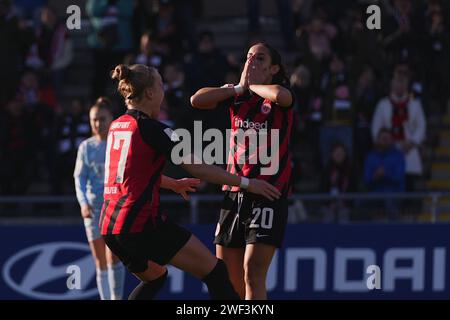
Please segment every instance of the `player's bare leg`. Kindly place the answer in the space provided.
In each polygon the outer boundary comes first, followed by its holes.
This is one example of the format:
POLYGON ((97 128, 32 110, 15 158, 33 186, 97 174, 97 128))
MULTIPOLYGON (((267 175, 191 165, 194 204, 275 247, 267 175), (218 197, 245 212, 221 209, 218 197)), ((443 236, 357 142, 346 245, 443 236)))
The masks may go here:
POLYGON ((216 245, 216 256, 224 261, 227 267, 229 274, 229 276, 234 288, 239 295, 241 299, 245 299, 245 291, 244 272, 243 268, 244 262, 244 258, 245 248, 227 248, 220 245, 216 245))
POLYGON ((204 278, 215 266, 217 262, 217 260, 200 240, 196 236, 191 236, 187 243, 180 250, 172 259, 169 263, 176 267, 185 271, 191 274, 200 279, 204 278))
POLYGON ((106 247, 103 238, 99 238, 89 242, 89 245, 91 249, 92 255, 93 255, 95 264, 97 269, 104 270, 106 270, 107 266, 106 255, 105 249, 106 247))
POLYGON ((245 299, 248 300, 267 300, 266 279, 267 272, 276 249, 274 246, 258 243, 255 244, 248 244, 246 247, 244 261, 244 275, 246 292, 245 299))

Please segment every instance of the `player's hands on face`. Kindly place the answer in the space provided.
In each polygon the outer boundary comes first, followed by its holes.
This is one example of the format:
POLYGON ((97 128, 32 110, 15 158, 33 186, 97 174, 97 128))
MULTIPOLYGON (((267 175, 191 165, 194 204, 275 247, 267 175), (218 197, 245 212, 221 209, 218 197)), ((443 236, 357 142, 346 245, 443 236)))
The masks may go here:
POLYGON ((277 188, 270 184, 265 181, 257 179, 250 179, 250 181, 249 185, 247 189, 249 192, 261 195, 272 201, 280 198, 281 194, 279 190, 277 188))
POLYGON ((249 57, 248 57, 243 70, 241 74, 241 78, 239 84, 245 89, 243 90, 247 90, 249 85, 248 81, 250 68, 250 65, 254 59, 254 56, 252 55, 249 57))
POLYGON ((185 200, 189 200, 188 192, 196 192, 196 187, 201 183, 200 179, 192 178, 182 178, 184 179, 180 179, 176 180, 176 183, 173 189, 173 191, 180 194, 185 200))
POLYGON ((263 67, 262 67, 260 62, 256 59, 252 59, 249 63, 248 85, 260 84, 264 84, 265 78, 263 67))
POLYGON ((92 211, 92 207, 89 205, 85 205, 81 206, 81 216, 86 219, 87 218, 92 218, 93 216, 92 211))

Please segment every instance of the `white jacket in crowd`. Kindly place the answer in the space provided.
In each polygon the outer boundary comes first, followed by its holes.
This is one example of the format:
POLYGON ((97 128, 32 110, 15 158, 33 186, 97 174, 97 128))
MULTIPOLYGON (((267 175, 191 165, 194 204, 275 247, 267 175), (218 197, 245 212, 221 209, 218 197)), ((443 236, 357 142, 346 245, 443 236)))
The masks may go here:
MULTIPOLYGON (((415 146, 405 155, 406 167, 406 174, 414 174, 421 175, 423 172, 422 162, 418 147, 424 141, 426 133, 426 120, 420 100, 411 98, 408 104, 408 119, 404 124, 404 128, 405 140, 412 142, 415 146)), ((392 126, 392 112, 393 108, 391 103, 389 97, 385 97, 378 102, 373 118, 371 130, 373 139, 375 142, 379 131, 384 127, 390 129, 392 126)))

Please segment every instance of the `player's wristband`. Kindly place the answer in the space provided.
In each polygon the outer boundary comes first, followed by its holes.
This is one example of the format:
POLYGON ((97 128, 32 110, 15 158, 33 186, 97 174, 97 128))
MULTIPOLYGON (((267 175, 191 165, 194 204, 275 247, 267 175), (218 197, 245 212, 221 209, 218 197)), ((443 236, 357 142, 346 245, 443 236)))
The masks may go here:
POLYGON ((240 186, 240 188, 245 189, 247 189, 250 183, 250 180, 249 179, 245 177, 241 177, 240 186))
POLYGON ((239 84, 237 85, 236 85, 233 87, 236 94, 239 95, 243 93, 244 92, 244 88, 239 84))

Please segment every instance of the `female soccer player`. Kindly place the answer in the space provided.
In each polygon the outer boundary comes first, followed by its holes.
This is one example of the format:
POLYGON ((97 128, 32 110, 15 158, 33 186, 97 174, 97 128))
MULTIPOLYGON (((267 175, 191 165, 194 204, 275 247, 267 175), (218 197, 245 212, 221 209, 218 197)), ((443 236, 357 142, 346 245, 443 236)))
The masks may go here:
POLYGON ((90 109, 89 114, 90 122, 92 130, 92 137, 82 142, 79 147, 74 174, 76 194, 81 210, 81 216, 83 217, 88 241, 95 261, 97 274, 96 279, 101 300, 118 300, 122 299, 124 278, 125 273, 123 265, 120 262, 106 247, 99 230, 98 222, 103 201, 104 166, 106 147, 106 141, 108 129, 113 119, 110 103, 107 98, 100 97, 90 109))
MULTIPOLYGON (((241 165, 237 160, 240 155, 249 153, 248 159, 256 157, 248 143, 236 143, 235 139, 230 139, 230 155, 228 159, 228 171, 245 177, 263 179, 276 186, 282 195, 277 201, 271 202, 259 196, 248 193, 238 187, 224 186, 225 196, 217 227, 215 240, 217 257, 224 260, 230 273, 230 279, 241 298, 252 299, 267 299, 265 284, 267 271, 277 247, 281 246, 287 221, 288 204, 287 199, 290 187, 291 161, 289 150, 289 143, 293 120, 293 95, 287 85, 287 80, 279 53, 272 47, 264 43, 258 43, 249 49, 239 85, 226 85, 220 88, 202 88, 191 97, 192 107, 203 109, 213 109, 221 102, 230 108, 232 135, 240 129, 267 129, 267 136, 274 129, 279 130, 279 149, 273 140, 269 142, 273 152, 277 152, 279 157, 278 171, 272 175, 261 174, 262 165, 259 160, 254 164, 248 161, 241 165)), ((262 147, 258 146, 255 151, 262 147)))
MULTIPOLYGON (((170 187, 173 180, 161 176, 164 165, 178 137, 171 129, 157 120, 164 94, 162 79, 156 69, 142 65, 119 65, 112 71, 112 78, 119 80, 118 90, 125 99, 128 111, 112 123, 109 130, 106 155, 104 201, 100 221, 102 235, 107 245, 133 273, 142 281, 132 292, 129 299, 152 299, 162 286, 167 276, 166 264, 170 264, 200 278, 207 286, 212 299, 239 299, 229 280, 225 264, 214 256, 197 238, 188 231, 174 223, 159 209, 159 187, 170 187)), ((246 188, 251 192, 262 195, 272 200, 279 198, 279 190, 264 181, 245 178, 230 174, 218 167, 200 164, 192 164, 184 163, 183 167, 194 176, 216 184, 224 184, 246 188)))
MULTIPOLYGON (((74 175, 76 192, 77 198, 81 208, 81 214, 84 219, 86 233, 96 266, 97 274, 96 280, 101 300, 117 300, 121 299, 123 295, 124 279, 125 273, 123 265, 115 255, 107 248, 101 235, 100 230, 98 225, 103 201, 106 143, 109 126, 113 120, 111 104, 108 99, 101 96, 91 108, 89 114, 92 131, 92 137, 82 142, 79 147, 74 175)), ((186 198, 188 191, 193 191, 195 186, 201 182, 197 179, 185 179, 175 180, 167 177, 170 182, 170 189, 186 198)))

